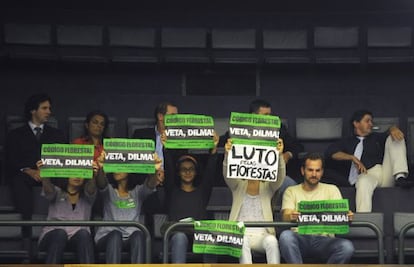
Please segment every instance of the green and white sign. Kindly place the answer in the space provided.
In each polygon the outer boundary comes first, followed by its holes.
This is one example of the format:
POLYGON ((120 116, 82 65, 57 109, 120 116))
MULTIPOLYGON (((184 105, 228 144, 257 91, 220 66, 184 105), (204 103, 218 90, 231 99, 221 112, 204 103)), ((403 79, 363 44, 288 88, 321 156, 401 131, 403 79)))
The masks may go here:
POLYGON ((106 153, 104 167, 104 171, 108 173, 120 172, 127 173, 155 173, 155 160, 154 156, 155 150, 155 145, 153 140, 149 139, 137 139, 115 138, 108 139, 104 139, 104 146, 106 153))
POLYGON ((298 234, 345 234, 349 232, 349 217, 348 219, 349 206, 348 199, 342 199, 340 200, 309 201, 300 201, 298 204, 298 210, 300 213, 298 220, 298 234))
POLYGON ((214 133, 214 122, 213 117, 204 115, 186 114, 171 114, 165 116, 165 125, 166 129, 165 132, 167 139, 165 147, 171 149, 210 149, 214 147, 214 143, 213 139, 214 133))
POLYGON ((40 170, 40 176, 43 178, 82 178, 91 179, 93 176, 93 167, 92 167, 94 151, 94 145, 62 144, 43 144, 41 150, 41 159, 43 163, 43 166, 40 170))
POLYGON ((239 258, 241 254, 245 229, 243 222, 216 220, 206 220, 202 221, 194 221, 194 231, 193 252, 196 253, 206 254, 227 255, 239 258))
POLYGON ((248 113, 241 113, 231 112, 229 134, 232 141, 232 148, 229 152, 227 159, 227 178, 247 179, 276 182, 277 180, 279 154, 276 149, 278 137, 279 139, 280 120, 278 116, 254 114, 248 113))
POLYGON ((277 141, 279 137, 279 130, 281 126, 281 122, 278 116, 269 115, 265 115, 246 113, 242 113, 232 112, 231 115, 229 125, 229 134, 232 139, 233 144, 243 144, 263 146, 267 146, 276 147, 277 141))

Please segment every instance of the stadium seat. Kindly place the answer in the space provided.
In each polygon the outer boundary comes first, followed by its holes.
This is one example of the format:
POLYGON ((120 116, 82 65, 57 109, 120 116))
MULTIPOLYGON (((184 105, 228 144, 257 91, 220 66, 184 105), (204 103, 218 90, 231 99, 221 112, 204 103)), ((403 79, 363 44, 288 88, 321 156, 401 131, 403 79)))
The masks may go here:
POLYGON ((73 62, 96 63, 104 63, 108 61, 108 59, 105 53, 103 42, 103 25, 57 25, 56 33, 57 37, 57 48, 60 59, 64 61, 73 62))
POLYGON ((349 239, 353 242, 355 248, 354 257, 355 258, 372 259, 375 263, 379 264, 383 264, 385 260, 384 256, 388 256, 385 250, 384 245, 382 248, 383 250, 381 255, 379 248, 381 243, 383 245, 384 239, 384 214, 377 212, 370 212, 366 213, 354 213, 353 222, 366 222, 370 224, 377 226, 380 232, 380 236, 373 230, 369 227, 365 226, 360 226, 350 227, 350 232, 342 237, 349 239))
POLYGON ((209 63, 210 59, 207 47, 207 28, 162 28, 161 33, 161 48, 163 61, 167 63, 209 63))
POLYGON ((5 40, 4 45, 5 51, 10 58, 17 59, 47 60, 57 60, 57 55, 55 46, 52 40, 52 35, 53 27, 49 24, 24 24, 8 23, 4 25, 4 32, 5 40))
POLYGON ((131 117, 127 118, 127 137, 130 138, 132 137, 134 132, 136 129, 151 128, 155 127, 155 119, 153 118, 144 118, 131 117))
POLYGON ((243 63, 254 64, 258 63, 258 54, 256 48, 256 29, 246 28, 237 29, 235 28, 229 29, 225 29, 213 29, 211 34, 212 44, 212 59, 214 63, 243 63))
POLYGON ((337 140, 339 140, 342 136, 342 132, 343 122, 341 117, 323 118, 305 118, 297 117, 296 120, 296 139, 304 145, 305 153, 312 152, 316 152, 323 153, 326 149, 329 144, 337 140))
POLYGON ((308 43, 307 39, 308 37, 306 29, 264 29, 262 33, 263 41, 263 55, 264 63, 272 64, 287 63, 310 63, 310 54, 308 50, 308 43))
POLYGON ((398 264, 405 264, 407 256, 414 256, 414 227, 412 227, 404 234, 400 236, 401 229, 405 226, 414 222, 414 213, 404 212, 395 212, 393 217, 394 233, 394 241, 395 253, 398 257, 398 264), (401 248, 399 247, 400 244, 403 245, 401 248), (400 254, 400 249, 402 250, 400 254))
POLYGON ((351 63, 353 64, 360 63, 360 57, 361 53, 359 47, 359 27, 331 27, 319 26, 314 28, 314 55, 316 63, 333 63, 338 64, 351 63))
POLYGON ((158 63, 159 61, 158 49, 156 44, 156 36, 157 32, 154 28, 140 27, 111 26, 110 26, 108 30, 109 34, 110 60, 117 63, 158 63))
POLYGON ((413 62, 412 41, 412 28, 408 26, 397 26, 382 27, 377 26, 373 27, 368 27, 367 32, 367 45, 368 63, 390 63, 413 62))

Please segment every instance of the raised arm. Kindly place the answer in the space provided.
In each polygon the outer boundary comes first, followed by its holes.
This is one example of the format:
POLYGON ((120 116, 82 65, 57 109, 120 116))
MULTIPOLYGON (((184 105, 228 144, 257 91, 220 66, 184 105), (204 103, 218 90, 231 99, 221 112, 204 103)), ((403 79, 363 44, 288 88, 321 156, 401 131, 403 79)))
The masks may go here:
POLYGON ((162 168, 161 170, 162 161, 155 152, 154 154, 155 162, 155 170, 156 170, 155 174, 151 174, 147 176, 146 182, 145 182, 148 187, 152 189, 155 189, 156 187, 164 182, 164 174, 162 168))
POLYGON ((101 154, 97 159, 95 163, 94 161, 93 167, 94 165, 94 173, 96 185, 99 190, 101 190, 105 188, 108 184, 108 181, 106 176, 103 170, 103 168, 105 157, 105 153, 103 150, 101 154))
MULTIPOLYGON (((40 180, 42 183, 42 189, 46 196, 49 195, 53 194, 55 192, 55 188, 53 184, 51 182, 50 178, 43 178, 40 180)), ((43 162, 40 160, 36 162, 36 166, 40 171, 40 168, 43 166, 43 162)))
POLYGON ((273 193, 274 192, 279 189, 283 182, 286 176, 286 164, 282 155, 282 153, 284 149, 284 140, 280 138, 279 138, 277 143, 277 147, 276 148, 279 154, 278 168, 277 181, 275 182, 271 182, 270 185, 272 189, 273 193))

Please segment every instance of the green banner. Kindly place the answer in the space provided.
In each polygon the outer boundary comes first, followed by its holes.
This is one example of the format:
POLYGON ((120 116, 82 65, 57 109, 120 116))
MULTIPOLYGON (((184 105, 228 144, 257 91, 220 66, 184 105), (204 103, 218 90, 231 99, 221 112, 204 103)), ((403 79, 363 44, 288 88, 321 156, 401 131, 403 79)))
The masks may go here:
POLYGON ((171 149, 210 149, 214 147, 214 143, 213 139, 214 133, 214 122, 213 117, 209 116, 192 114, 171 114, 165 116, 165 132, 167 139, 165 147, 171 149))
POLYGON ((91 179, 93 176, 93 169, 92 165, 94 152, 94 145, 62 144, 43 144, 41 150, 41 159, 43 162, 43 166, 40 170, 40 176, 43 178, 82 178, 91 179))
POLYGON ((339 200, 309 201, 300 201, 298 204, 298 210, 300 213, 298 220, 298 234, 345 234, 349 232, 349 221, 348 217, 349 207, 348 199, 341 199, 339 200))
POLYGON ((223 255, 227 255, 239 258, 241 254, 245 229, 243 222, 216 220, 206 220, 202 221, 194 221, 194 230, 193 253, 210 254, 223 255))
POLYGON ((279 131, 281 124, 280 118, 278 116, 268 115, 264 115, 248 113, 242 113, 232 112, 230 117, 229 130, 230 137, 232 140, 233 144, 242 144, 262 146, 271 146, 276 147, 277 141, 279 137, 279 131))
POLYGON ((150 139, 137 139, 115 138, 111 138, 109 139, 104 139, 104 146, 106 153, 104 167, 104 171, 108 173, 120 172, 127 173, 155 173, 155 161, 154 157, 155 145, 154 141, 150 139))

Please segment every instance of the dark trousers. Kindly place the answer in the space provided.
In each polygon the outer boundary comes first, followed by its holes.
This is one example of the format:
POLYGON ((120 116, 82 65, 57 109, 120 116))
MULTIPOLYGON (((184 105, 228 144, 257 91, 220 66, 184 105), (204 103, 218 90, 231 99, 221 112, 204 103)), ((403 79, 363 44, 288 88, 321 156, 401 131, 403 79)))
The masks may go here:
POLYGON ((133 233, 127 240, 123 241, 121 232, 116 230, 112 231, 98 241, 97 247, 99 251, 105 251, 106 263, 117 264, 121 263, 121 257, 122 249, 129 249, 130 254, 131 258, 131 263, 145 263, 144 256, 144 236, 142 231, 138 230, 133 233))
POLYGON ((66 232, 62 229, 56 229, 49 232, 44 236, 39 245, 39 249, 42 251, 46 251, 47 254, 45 262, 47 264, 58 264, 62 263, 63 259, 63 254, 66 248, 76 252, 78 260, 78 263, 94 263, 94 259, 93 242, 92 238, 90 234, 87 230, 83 229, 79 230, 69 241, 66 232))
MULTIPOLYGON (((31 220, 33 212, 33 186, 41 186, 41 183, 37 182, 28 175, 21 172, 12 178, 10 185, 14 203, 16 209, 22 216, 22 220, 31 220)), ((31 238, 31 227, 22 227, 22 234, 24 238, 31 238)))

